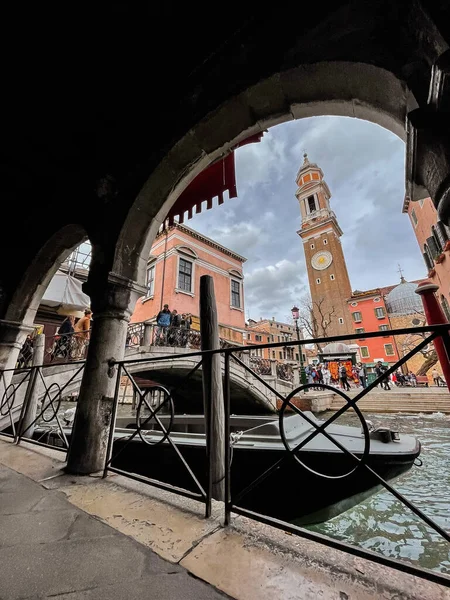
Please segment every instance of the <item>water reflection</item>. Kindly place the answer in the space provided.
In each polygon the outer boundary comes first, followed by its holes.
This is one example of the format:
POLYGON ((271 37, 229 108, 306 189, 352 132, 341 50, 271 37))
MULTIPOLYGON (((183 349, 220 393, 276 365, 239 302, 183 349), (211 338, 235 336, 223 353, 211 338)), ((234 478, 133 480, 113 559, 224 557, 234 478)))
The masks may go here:
MULTIPOLYGON (((385 556, 407 560, 425 568, 432 569, 450 575, 450 545, 387 491, 382 491, 351 510, 323 524, 310 527, 310 529, 353 544, 381 553, 385 556)), ((405 433, 413 435, 421 441, 423 466, 413 468, 393 483, 394 487, 424 513, 446 531, 450 531, 450 417, 439 413, 431 415, 364 415, 376 425, 391 427, 405 433)), ((346 415, 339 419, 339 423, 356 425, 356 416, 346 415)))

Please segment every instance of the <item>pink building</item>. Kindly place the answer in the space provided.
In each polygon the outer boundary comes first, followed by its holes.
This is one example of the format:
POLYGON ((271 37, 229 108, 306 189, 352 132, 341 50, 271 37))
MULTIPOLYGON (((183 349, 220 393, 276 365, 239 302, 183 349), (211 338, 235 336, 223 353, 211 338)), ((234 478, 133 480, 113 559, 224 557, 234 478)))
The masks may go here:
POLYGON ((152 247, 147 268, 147 295, 138 300, 131 321, 140 322, 154 318, 166 302, 171 310, 176 309, 179 314, 191 313, 193 317, 192 329, 198 329, 200 276, 207 274, 213 276, 221 337, 242 344, 245 330, 243 275, 243 263, 247 260, 238 254, 184 225, 175 224, 157 236, 152 247))
POLYGON ((416 202, 411 202, 408 197, 404 199, 403 212, 408 214, 425 262, 424 280, 426 276, 439 286, 438 297, 449 322, 450 320, 450 230, 439 218, 431 198, 427 198, 416 202))

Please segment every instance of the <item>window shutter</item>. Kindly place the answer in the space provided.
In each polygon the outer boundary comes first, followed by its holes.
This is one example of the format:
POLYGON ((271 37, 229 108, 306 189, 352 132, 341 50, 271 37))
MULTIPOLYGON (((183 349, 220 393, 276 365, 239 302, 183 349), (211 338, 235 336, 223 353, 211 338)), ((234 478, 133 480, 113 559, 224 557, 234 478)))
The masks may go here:
POLYGON ((423 258, 428 270, 432 269, 433 267, 432 261, 431 260, 427 252, 425 251, 423 254, 423 258))
POLYGON ((430 251, 432 258, 435 259, 439 254, 439 252, 434 236, 430 236, 432 237, 427 238, 426 242, 430 251))
POLYGON ((436 230, 438 235, 441 242, 442 247, 444 247, 449 238, 449 236, 446 228, 443 222, 442 221, 438 221, 436 225, 436 230))
POLYGON ((431 231, 432 229, 432 232, 439 254, 442 252, 443 248, 443 244, 441 244, 441 241, 437 230, 435 226, 432 226, 431 231))

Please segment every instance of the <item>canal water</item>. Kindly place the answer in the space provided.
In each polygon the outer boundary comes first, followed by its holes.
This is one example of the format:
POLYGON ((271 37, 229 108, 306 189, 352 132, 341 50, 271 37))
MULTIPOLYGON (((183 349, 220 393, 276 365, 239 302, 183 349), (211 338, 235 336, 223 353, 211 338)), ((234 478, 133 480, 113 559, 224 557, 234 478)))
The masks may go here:
MULTIPOLYGON (((325 523, 308 528, 340 540, 380 553, 388 557, 409 561, 417 566, 450 574, 450 544, 387 491, 382 491, 345 513, 325 523)), ((446 531, 450 533, 450 416, 439 413, 429 415, 384 415, 365 414, 366 419, 371 420, 375 426, 386 426, 417 437, 422 445, 421 459, 424 464, 420 467, 414 467, 391 484, 397 490, 446 531)), ((338 420, 339 424, 360 425, 355 415, 345 415, 338 420)), ((325 413, 320 415, 320 419, 332 416, 325 413)))

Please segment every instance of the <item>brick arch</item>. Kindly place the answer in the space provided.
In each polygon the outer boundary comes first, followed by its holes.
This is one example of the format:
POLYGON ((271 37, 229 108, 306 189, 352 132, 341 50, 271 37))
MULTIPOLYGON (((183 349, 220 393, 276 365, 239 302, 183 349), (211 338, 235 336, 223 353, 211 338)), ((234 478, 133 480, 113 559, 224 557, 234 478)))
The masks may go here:
POLYGON ((32 324, 43 295, 52 278, 62 263, 78 245, 88 238, 86 231, 79 224, 71 224, 63 227, 50 238, 40 249, 24 273, 10 301, 4 309, 4 319, 8 321, 21 322, 28 324, 32 324))
POLYGON ((406 136, 405 125, 407 112, 417 107, 414 97, 405 84, 392 73, 384 69, 363 63, 339 62, 324 62, 301 66, 276 74, 230 99, 208 115, 175 144, 148 178, 127 214, 119 235, 114 257, 113 272, 143 284, 145 277, 145 270, 152 243, 168 212, 187 185, 207 166, 246 138, 278 124, 306 117, 329 115, 355 117, 373 122, 391 131, 404 140, 406 136))

